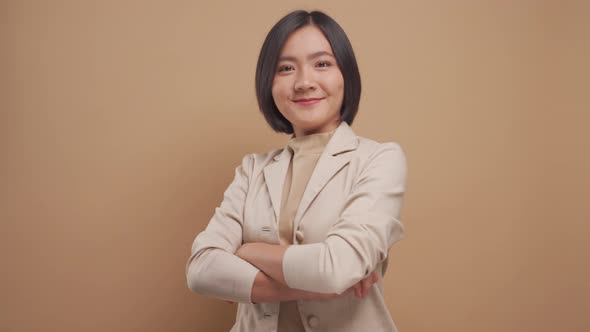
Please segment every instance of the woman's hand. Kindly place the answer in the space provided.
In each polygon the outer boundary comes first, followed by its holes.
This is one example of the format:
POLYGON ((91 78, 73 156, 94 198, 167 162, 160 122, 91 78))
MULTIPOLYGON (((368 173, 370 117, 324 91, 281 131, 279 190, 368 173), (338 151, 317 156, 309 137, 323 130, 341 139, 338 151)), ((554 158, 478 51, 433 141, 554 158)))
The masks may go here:
POLYGON ((375 272, 371 273, 371 274, 348 289, 345 293, 352 292, 359 298, 362 298, 367 295, 371 286, 379 280, 379 275, 375 272))

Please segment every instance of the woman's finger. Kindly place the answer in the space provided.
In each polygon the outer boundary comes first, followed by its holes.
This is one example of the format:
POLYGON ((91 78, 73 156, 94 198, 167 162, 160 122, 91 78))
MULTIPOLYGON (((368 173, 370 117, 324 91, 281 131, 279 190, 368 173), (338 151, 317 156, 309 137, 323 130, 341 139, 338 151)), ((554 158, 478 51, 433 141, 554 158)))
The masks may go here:
POLYGON ((372 278, 366 278, 362 280, 362 297, 363 297, 368 293, 370 286, 371 288, 372 282, 372 278))
POLYGON ((375 272, 372 273, 373 279, 373 283, 376 283, 379 279, 379 275, 375 272))
POLYGON ((355 296, 360 298, 361 297, 362 287, 361 282, 359 282, 354 286, 355 288, 355 296))

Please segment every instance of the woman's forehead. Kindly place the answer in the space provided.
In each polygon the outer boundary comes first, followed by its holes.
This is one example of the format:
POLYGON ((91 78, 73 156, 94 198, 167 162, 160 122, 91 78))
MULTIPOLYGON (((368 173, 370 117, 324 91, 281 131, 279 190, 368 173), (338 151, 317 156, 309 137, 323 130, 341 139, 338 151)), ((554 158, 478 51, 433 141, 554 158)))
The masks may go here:
POLYGON ((322 55, 327 54, 332 55, 333 53, 329 42, 319 28, 313 25, 309 25, 293 32, 287 39, 281 51, 280 58, 300 58, 305 59, 313 55, 322 55))

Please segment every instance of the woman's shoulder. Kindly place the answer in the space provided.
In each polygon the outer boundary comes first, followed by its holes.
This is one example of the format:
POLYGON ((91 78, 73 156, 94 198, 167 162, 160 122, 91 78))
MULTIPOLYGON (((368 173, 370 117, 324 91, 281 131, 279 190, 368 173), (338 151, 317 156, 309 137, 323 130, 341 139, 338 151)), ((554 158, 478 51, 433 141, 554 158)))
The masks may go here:
POLYGON ((361 159, 372 160, 381 156, 385 155, 395 159, 400 159, 405 161, 405 152, 399 142, 393 141, 388 141, 380 142, 370 138, 365 137, 357 136, 359 141, 357 152, 357 157, 361 159))
POLYGON ((277 159, 283 151, 284 147, 276 148, 269 151, 261 152, 251 152, 246 154, 242 156, 241 163, 240 167, 251 177, 251 176, 261 172, 267 165, 277 159))
POLYGON ((358 159, 360 173, 365 175, 358 175, 362 177, 371 176, 377 176, 384 181, 392 181, 391 184, 399 185, 402 191, 404 190, 407 173, 407 161, 405 151, 398 142, 393 141, 379 142, 371 139, 359 137, 358 159))

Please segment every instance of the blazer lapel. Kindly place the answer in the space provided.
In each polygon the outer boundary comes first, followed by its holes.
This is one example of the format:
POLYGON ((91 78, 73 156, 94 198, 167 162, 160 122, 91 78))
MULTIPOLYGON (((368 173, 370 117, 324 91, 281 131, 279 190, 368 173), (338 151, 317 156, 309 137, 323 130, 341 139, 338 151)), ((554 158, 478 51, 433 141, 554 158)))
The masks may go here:
MULTIPOLYGON (((294 220, 294 228, 295 230, 305 212, 314 199, 331 178, 343 167, 350 161, 352 154, 347 152, 353 151, 358 147, 359 141, 357 136, 346 122, 342 121, 327 144, 324 150, 320 156, 304 192, 296 213, 294 220)), ((292 155, 290 148, 284 147, 263 170, 265 180, 277 222, 278 222, 280 214, 280 208, 284 181, 292 155)))
POLYGON ((296 230, 303 216, 315 198, 333 176, 351 160, 353 154, 349 152, 357 149, 359 142, 357 135, 353 131, 346 122, 342 121, 327 144, 324 150, 320 156, 303 194, 294 219, 294 229, 296 230))
POLYGON ((276 155, 273 159, 263 170, 265 181, 271 200, 276 219, 274 219, 278 222, 280 214, 280 208, 282 197, 283 185, 292 155, 290 149, 284 147, 282 152, 276 155))

